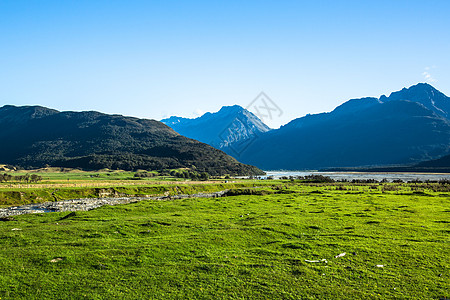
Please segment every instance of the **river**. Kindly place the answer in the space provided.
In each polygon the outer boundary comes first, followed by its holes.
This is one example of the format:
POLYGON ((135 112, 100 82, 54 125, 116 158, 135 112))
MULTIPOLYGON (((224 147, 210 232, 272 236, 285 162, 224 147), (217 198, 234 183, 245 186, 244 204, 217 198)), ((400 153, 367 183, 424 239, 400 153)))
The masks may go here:
POLYGON ((450 174, 446 173, 447 174, 423 173, 377 173, 355 172, 318 172, 296 171, 266 171, 267 175, 262 177, 263 178, 272 177, 278 179, 282 177, 297 176, 321 175, 329 177, 335 180, 346 180, 351 181, 355 179, 360 180, 374 179, 378 181, 385 179, 391 182, 394 180, 402 180, 406 182, 415 180, 426 181, 428 180, 433 181, 438 181, 443 179, 450 180, 450 174))

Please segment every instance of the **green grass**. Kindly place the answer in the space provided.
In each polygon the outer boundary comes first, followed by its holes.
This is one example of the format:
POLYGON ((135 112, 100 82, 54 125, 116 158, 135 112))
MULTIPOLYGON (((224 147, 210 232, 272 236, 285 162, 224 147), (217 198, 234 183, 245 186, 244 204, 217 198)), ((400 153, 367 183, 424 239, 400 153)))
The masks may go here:
POLYGON ((201 192, 214 192, 230 188, 273 185, 277 181, 269 180, 261 181, 255 180, 227 179, 214 179, 206 181, 194 181, 167 176, 162 176, 138 178, 133 177, 136 172, 118 171, 103 171, 93 172, 76 170, 64 171, 56 171, 54 167, 49 171, 32 171, 28 172, 22 171, 6 172, 14 176, 19 176, 29 174, 39 174, 44 179, 37 183, 29 183, 14 181, 0 183, 0 207, 29 204, 80 198, 115 197, 130 196, 143 196, 148 195, 152 196, 166 194, 189 194, 201 192))
POLYGON ((168 201, 144 201, 132 204, 101 208, 88 212, 39 214, 18 216, 15 221, 0 222, 0 295, 1 299, 198 299, 435 299, 450 296, 449 269, 450 193, 409 185, 389 185, 389 192, 381 185, 291 185, 285 184, 271 189, 267 187, 258 195, 246 195, 209 199, 188 199, 168 201), (328 262, 310 263, 304 260, 323 260, 328 262), (333 258, 344 251, 346 256, 333 258))
POLYGON ((270 182, 260 182, 246 181, 248 182, 224 183, 197 183, 181 182, 178 184, 152 184, 135 186, 127 185, 113 185, 101 187, 82 187, 44 188, 29 188, 20 189, 16 188, 0 190, 0 207, 4 207, 29 204, 34 203, 41 203, 51 201, 57 201, 73 199, 88 198, 117 197, 129 197, 154 196, 188 194, 216 192, 232 188, 262 186, 273 184, 270 182))
MULTIPOLYGON (((1 172, 16 176, 23 176, 27 174, 35 174, 42 177, 42 181, 37 184, 66 183, 83 183, 88 182, 93 183, 97 182, 126 181, 132 181, 136 182, 137 180, 134 176, 137 172, 123 171, 86 171, 74 170, 63 172, 65 171, 52 171, 48 172, 38 171, 25 171, 6 172, 1 172)), ((163 181, 167 180, 174 181, 181 181, 181 179, 169 176, 156 176, 158 172, 147 172, 155 174, 155 177, 147 177, 137 179, 141 181, 163 181)), ((9 182, 2 185, 17 184, 27 185, 26 183, 14 182, 9 182)))

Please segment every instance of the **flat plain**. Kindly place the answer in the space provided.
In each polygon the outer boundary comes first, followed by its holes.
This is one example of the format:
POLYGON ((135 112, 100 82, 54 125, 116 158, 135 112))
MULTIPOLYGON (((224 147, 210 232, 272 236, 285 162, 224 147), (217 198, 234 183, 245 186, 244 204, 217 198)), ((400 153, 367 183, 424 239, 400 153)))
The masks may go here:
POLYGON ((215 198, 195 198, 160 201, 143 201, 126 205, 108 206, 85 212, 22 215, 0 223, 0 299, 107 299, 111 298, 128 299, 434 299, 449 297, 450 193, 448 184, 401 184, 385 183, 363 184, 337 183, 304 183, 296 181, 274 181, 264 187, 248 188, 254 184, 249 182, 246 187, 233 188, 227 197, 215 198))

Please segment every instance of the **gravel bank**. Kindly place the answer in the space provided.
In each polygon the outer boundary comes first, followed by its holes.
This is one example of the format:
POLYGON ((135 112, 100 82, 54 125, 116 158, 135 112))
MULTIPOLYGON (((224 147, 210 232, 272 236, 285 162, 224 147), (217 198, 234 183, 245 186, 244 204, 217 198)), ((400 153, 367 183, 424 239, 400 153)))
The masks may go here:
POLYGON ((209 193, 185 194, 169 196, 145 197, 132 197, 110 198, 92 198, 68 200, 53 202, 49 202, 4 208, 0 208, 0 218, 6 218, 12 216, 24 214, 35 213, 57 212, 68 211, 87 211, 106 205, 114 205, 132 203, 144 200, 166 200, 190 198, 200 198, 223 197, 229 190, 219 191, 220 192, 209 193))

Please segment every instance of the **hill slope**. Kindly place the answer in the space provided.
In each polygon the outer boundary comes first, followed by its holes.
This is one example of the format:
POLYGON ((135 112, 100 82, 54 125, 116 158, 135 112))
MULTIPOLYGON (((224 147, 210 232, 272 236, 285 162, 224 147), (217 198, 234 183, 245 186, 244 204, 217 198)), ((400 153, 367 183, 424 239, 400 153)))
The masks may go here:
POLYGON ((435 172, 450 173, 450 155, 447 155, 436 159, 422 162, 410 168, 412 170, 416 171, 416 170, 420 171, 435 172))
POLYGON ((250 139, 260 135, 271 129, 261 121, 257 116, 245 109, 237 105, 233 106, 225 106, 215 113, 207 113, 198 118, 192 119, 177 117, 172 117, 162 120, 163 123, 169 126, 177 132, 185 136, 201 141, 219 149, 229 146, 234 143, 250 139))
POLYGON ((427 84, 420 84, 410 88, 394 93, 390 97, 354 99, 347 102, 338 107, 332 112, 306 116, 294 120, 277 130, 273 130, 259 137, 240 155, 240 161, 252 164, 265 169, 285 169, 289 170, 330 168, 335 167, 375 166, 412 164, 422 161, 437 158, 450 152, 450 122, 447 118, 450 99, 427 84))
POLYGON ((109 115, 97 112, 62 112, 38 106, 27 106, 22 107, 6 106, 0 108, 0 139, 2 143, 0 150, 0 162, 20 166, 25 168, 42 167, 46 165, 64 167, 76 167, 88 169, 99 169, 104 168, 129 170, 142 169, 158 169, 188 167, 192 167, 200 171, 206 171, 212 175, 221 174, 234 174, 238 175, 261 173, 259 169, 239 163, 233 158, 220 151, 200 142, 182 136, 158 121, 113 115, 109 115))

